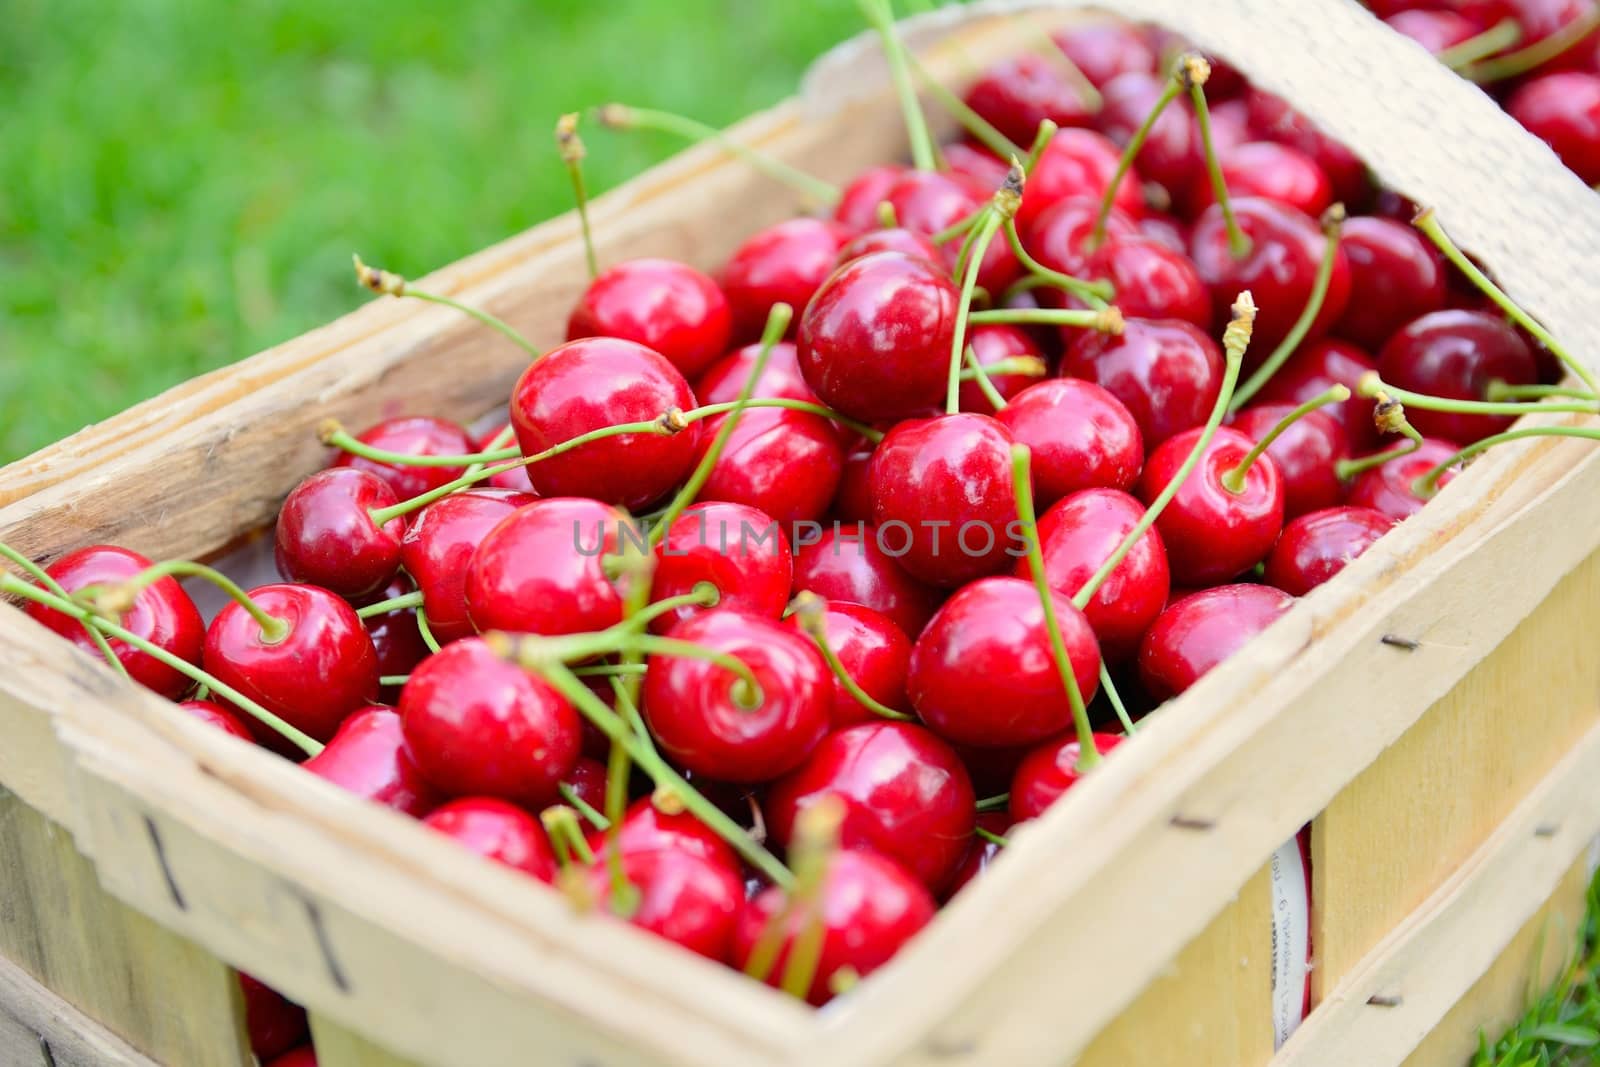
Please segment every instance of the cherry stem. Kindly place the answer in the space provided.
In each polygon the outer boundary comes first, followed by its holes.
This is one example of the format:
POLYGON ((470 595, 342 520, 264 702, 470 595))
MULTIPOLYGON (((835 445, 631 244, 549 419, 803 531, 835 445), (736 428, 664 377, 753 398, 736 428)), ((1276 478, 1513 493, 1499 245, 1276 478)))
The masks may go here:
POLYGON ((630 918, 636 913, 641 895, 638 889, 627 877, 620 840, 621 825, 626 813, 628 785, 633 765, 627 746, 612 739, 606 765, 605 796, 608 846, 606 852, 607 869, 611 887, 611 902, 613 912, 623 918, 630 918))
POLYGON ((828 642, 825 624, 826 600, 813 592, 801 591, 791 604, 791 614, 799 626, 816 644, 829 668, 850 696, 870 711, 883 718, 900 721, 915 721, 914 715, 888 707, 868 694, 851 676, 828 642))
POLYGON ((441 650, 441 646, 431 631, 425 608, 419 607, 416 611, 415 620, 419 633, 426 647, 433 653, 437 653, 441 650))
POLYGON ((795 190, 808 200, 821 207, 833 207, 842 196, 836 186, 770 155, 729 137, 726 132, 694 119, 659 110, 634 107, 617 103, 609 103, 595 110, 596 117, 603 126, 613 129, 644 129, 668 133, 693 142, 710 142, 771 178, 795 190))
MULTIPOLYGON (((485 451, 491 453, 497 453, 513 445, 516 439, 515 428, 508 423, 491 441, 485 451)), ((463 471, 463 475, 475 475, 484 469, 489 461, 478 461, 470 465, 463 471)))
POLYGON ((1146 118, 1125 147, 1117 167, 1106 188, 1086 247, 1091 251, 1098 248, 1106 238, 1107 225, 1117 192, 1158 119, 1168 106, 1185 88, 1182 72, 1183 64, 1181 59, 1174 74, 1146 118))
POLYGON ((1441 397, 1419 393, 1397 387, 1383 381, 1377 371, 1369 371, 1362 374, 1358 382, 1358 392, 1363 396, 1388 395, 1408 406, 1426 410, 1475 415, 1506 415, 1515 416, 1532 413, 1575 413, 1594 414, 1597 410, 1594 402, 1542 401, 1480 401, 1441 397))
POLYGON ((1085 328, 1114 335, 1122 334, 1125 323, 1119 309, 1111 306, 1097 309, 1013 308, 1003 308, 971 313, 967 320, 973 324, 999 323, 1018 324, 1042 324, 1085 328))
MULTIPOLYGON (((656 619, 670 614, 683 607, 714 607, 721 600, 721 593, 715 584, 707 580, 697 582, 692 592, 666 598, 649 604, 627 615, 616 627, 641 631, 656 619)), ((613 666, 606 672, 612 674, 629 673, 613 666)))
POLYGON ((1580 42, 1600 24, 1600 7, 1591 4, 1584 13, 1570 21, 1546 37, 1514 52, 1488 59, 1458 71, 1466 78, 1480 84, 1508 79, 1534 70, 1557 57, 1580 42))
POLYGON ((914 164, 917 170, 930 171, 937 169, 933 141, 912 80, 905 50, 896 30, 891 0, 857 0, 858 6, 867 21, 878 33, 902 111, 914 164))
POLYGON ((639 686, 638 677, 613 676, 611 682, 621 717, 630 727, 641 745, 654 752, 655 748, 653 740, 638 708, 635 694, 639 686))
POLYGON ((568 806, 573 808, 597 829, 604 832, 612 825, 605 815, 596 809, 579 795, 571 784, 563 782, 558 785, 558 792, 568 806))
POLYGON ((1351 395, 1349 388, 1342 384, 1335 384, 1320 394, 1302 403, 1283 416, 1246 454, 1236 466, 1224 472, 1219 479, 1224 488, 1235 495, 1242 494, 1246 487, 1246 478, 1251 467, 1284 432, 1309 413, 1327 405, 1348 400, 1351 395))
POLYGON ((594 248, 587 207, 588 198, 582 166, 587 151, 578 132, 579 114, 570 112, 559 119, 555 128, 555 139, 560 157, 568 173, 573 189, 576 210, 578 215, 589 276, 592 281, 599 273, 598 262, 594 248))
POLYGON ((395 611, 412 609, 423 606, 424 600, 421 591, 413 591, 373 603, 357 609, 358 617, 365 619, 395 611))
POLYGON ((1017 231, 1014 220, 1007 220, 1005 227, 1008 243, 1019 262, 1031 276, 1013 285, 1008 292, 1013 292, 1039 285, 1048 285, 1059 288, 1077 297, 1095 309, 1104 309, 1115 294, 1114 286, 1108 281, 1086 281, 1045 266, 1036 259, 1026 250, 1017 231))
POLYGON ((426 468, 465 467, 472 464, 481 464, 511 460, 521 455, 518 448, 504 446, 474 453, 441 455, 437 454, 422 455, 384 450, 367 444, 350 434, 337 419, 328 418, 319 425, 317 433, 322 443, 350 454, 377 462, 398 466, 426 468))
POLYGON ((996 375, 1018 375, 1040 378, 1048 376, 1049 368, 1042 358, 1030 355, 1018 355, 1003 357, 987 364, 978 364, 975 348, 969 343, 966 353, 965 368, 961 374, 961 381, 981 381, 996 375))
POLYGON ((1344 205, 1335 203, 1325 211, 1321 220, 1325 241, 1324 252, 1307 302, 1289 332, 1247 380, 1239 387, 1230 405, 1230 412, 1237 412, 1262 389, 1295 352, 1310 330, 1323 306, 1335 266, 1340 245, 1340 234, 1345 215, 1344 205))
POLYGON ((1555 385, 1522 385, 1509 383, 1496 379, 1490 382, 1486 390, 1486 399, 1493 401, 1501 401, 1521 399, 1536 399, 1549 397, 1570 398, 1594 402, 1598 399, 1584 389, 1555 385))
POLYGON ((288 622, 270 615, 233 580, 219 571, 203 564, 184 560, 168 560, 153 565, 124 581, 104 587, 90 587, 80 591, 74 598, 104 616, 121 616, 131 609, 138 594, 144 589, 167 577, 191 577, 204 579, 219 589, 250 615, 259 624, 261 641, 268 645, 280 644, 291 631, 288 622))
POLYGON ((1569 437, 1600 441, 1600 427, 1556 426, 1537 426, 1511 430, 1484 438, 1461 449, 1452 456, 1436 464, 1432 469, 1412 482, 1412 491, 1423 500, 1430 499, 1437 491, 1437 481, 1444 471, 1496 445, 1525 438, 1548 436, 1569 437))
POLYGON ((987 202, 958 220, 949 227, 927 237, 931 242, 937 245, 943 245, 957 237, 964 236, 971 233, 975 224, 988 215, 991 206, 987 202))
POLYGON ((1009 841, 1005 836, 995 833, 981 826, 975 826, 973 831, 976 836, 986 841, 994 844, 1003 848, 1009 846, 1009 841))
POLYGON ((1120 723, 1123 727, 1125 734, 1130 736, 1135 732, 1136 728, 1123 702, 1106 665, 1102 660, 1100 671, 1101 688, 1106 694, 1120 723))
POLYGON ((1515 18, 1506 17, 1490 28, 1436 53, 1435 59, 1446 67, 1459 72, 1477 62, 1518 43, 1522 36, 1522 27, 1515 18))
POLYGON ((1013 215, 1021 200, 1023 175, 1020 165, 1014 162, 1004 183, 991 202, 990 212, 978 225, 970 247, 964 250, 966 269, 956 315, 948 373, 946 405, 946 412, 952 414, 959 410, 959 392, 961 364, 966 348, 966 335, 973 294, 984 257, 994 236, 1005 220, 1013 215))
POLYGON ((1198 464, 1223 420, 1253 328, 1256 309, 1251 293, 1247 290, 1240 293, 1232 309, 1233 317, 1223 335, 1225 362, 1224 378, 1214 406, 1193 447, 1173 477, 1150 504, 1139 520, 1109 557, 1073 597, 1074 604, 1081 610, 1089 603, 1100 588, 1135 545, 1154 524, 1198 464))
POLYGON ((742 706, 752 710, 760 706, 764 698, 760 684, 749 666, 735 656, 680 639, 630 632, 626 622, 597 633, 548 637, 536 635, 517 635, 516 646, 517 659, 526 669, 538 669, 543 663, 586 659, 596 655, 631 651, 645 654, 705 661, 733 673, 744 690, 734 699, 742 706))
POLYGON ((484 310, 470 306, 447 296, 416 289, 402 276, 386 270, 368 267, 357 254, 352 256, 358 283, 376 293, 398 297, 408 297, 449 307, 465 314, 506 336, 536 360, 543 353, 521 333, 503 320, 484 310))
MULTIPOLYGON (((835 796, 829 796, 805 808, 797 817, 792 851, 796 870, 796 884, 775 920, 780 936, 797 909, 803 914, 803 925, 794 939, 778 987, 795 998, 804 999, 816 975, 826 932, 823 908, 823 896, 828 865, 839 846, 840 832, 845 813, 842 801, 835 796)), ((769 971, 773 960, 765 964, 769 971)))
POLYGON ((1010 793, 1003 793, 992 797, 979 799, 976 803, 976 811, 980 813, 1003 811, 1009 807, 1010 793))
POLYGON ((1210 75, 1210 64, 1202 57, 1190 53, 1179 60, 1181 75, 1187 87, 1194 111, 1214 198, 1222 214, 1230 252, 1234 259, 1240 259, 1249 254, 1253 243, 1241 229, 1235 216, 1218 155, 1215 149, 1207 100, 1203 87, 1210 75))
POLYGON ((673 498, 657 524, 650 531, 649 542, 652 547, 661 543, 674 523, 695 500, 714 471, 752 398, 776 344, 786 335, 794 310, 788 303, 779 302, 771 306, 760 341, 760 347, 737 397, 705 452, 684 484, 673 498))
POLYGON ((547 807, 540 813, 540 820, 547 834, 558 853, 564 866, 571 863, 580 862, 585 865, 593 864, 595 857, 581 830, 577 811, 565 805, 558 804, 547 807))
MULTIPOLYGON (((24 571, 48 591, 61 598, 71 600, 71 595, 46 570, 7 544, 0 542, 0 556, 10 561, 24 571)), ((84 627, 85 632, 95 644, 113 670, 126 679, 132 680, 126 668, 110 645, 103 633, 95 629, 84 627)))
POLYGON ((1031 454, 1027 445, 1015 444, 1011 448, 1012 475, 1018 518, 1030 535, 1026 538, 1027 556, 1033 582, 1038 592, 1053 658, 1067 694, 1080 751, 1077 768, 1084 773, 1097 765, 1101 758, 1095 742, 1087 711, 1064 640, 1054 603, 1054 592, 1048 581, 1042 550, 1037 534, 1038 524, 1031 484, 1031 454))
MULTIPOLYGON (((999 411, 1007 406, 1005 399, 994 385, 986 368, 979 363, 975 349, 969 344, 965 351, 965 359, 968 369, 961 372, 960 377, 962 381, 974 380, 994 410, 999 411)), ((1042 361, 1036 361, 1043 367, 1042 361)))
POLYGON ((969 134, 1001 159, 1010 159, 1023 155, 1023 149, 1008 138, 995 127, 970 107, 958 96, 930 74, 915 56, 907 52, 906 59, 919 80, 940 104, 962 127, 969 134))
MULTIPOLYGON (((1377 401, 1373 413, 1373 422, 1380 432, 1385 434, 1400 433, 1407 437, 1407 444, 1356 459, 1339 460, 1335 464, 1335 476, 1342 481, 1346 481, 1367 470, 1417 451, 1424 445, 1424 439, 1406 419, 1403 404, 1380 389, 1369 394, 1377 401)), ((1362 390, 1362 396, 1370 395, 1362 390)))
MULTIPOLYGON (((1413 225, 1424 233, 1446 257, 1472 281, 1474 285, 1519 325, 1538 340, 1580 380, 1592 395, 1600 396, 1600 382, 1586 365, 1573 357, 1566 348, 1493 282, 1458 248, 1441 227, 1431 209, 1423 209, 1413 220, 1413 225)), ((1600 5, 1593 8, 1593 17, 1600 20, 1600 5)))
POLYGON ((617 664, 603 664, 573 668, 573 673, 580 677, 615 677, 632 674, 643 674, 646 670, 642 664, 615 663, 617 664))
POLYGON ((194 665, 156 644, 68 598, 56 596, 7 572, 0 571, 0 592, 39 603, 75 619, 81 623, 142 652, 221 696, 277 732, 311 757, 323 751, 322 745, 263 706, 194 665))
POLYGON ((398 675, 386 675, 380 676, 379 682, 381 687, 396 687, 405 685, 409 680, 410 674, 402 674, 398 675))

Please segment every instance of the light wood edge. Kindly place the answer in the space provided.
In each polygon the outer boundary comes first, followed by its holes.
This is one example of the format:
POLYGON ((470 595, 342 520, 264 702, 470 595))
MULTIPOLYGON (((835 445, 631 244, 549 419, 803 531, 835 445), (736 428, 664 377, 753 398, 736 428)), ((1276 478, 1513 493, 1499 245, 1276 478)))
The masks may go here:
POLYGON ((161 1067, 156 1062, 143 1056, 93 1020, 53 994, 16 965, 0 956, 0 1013, 8 1015, 34 1036, 33 1046, 8 1047, 0 1042, 0 1063, 17 1064, 36 1062, 43 1064, 54 1062, 59 1067, 161 1067))

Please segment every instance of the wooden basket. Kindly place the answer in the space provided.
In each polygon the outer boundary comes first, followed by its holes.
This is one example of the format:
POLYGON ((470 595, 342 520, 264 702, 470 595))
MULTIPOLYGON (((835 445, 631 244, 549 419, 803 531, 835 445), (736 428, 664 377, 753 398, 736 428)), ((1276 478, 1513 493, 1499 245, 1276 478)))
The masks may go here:
MULTIPOLYGON (((1157 716, 1063 804, 1018 833, 1007 854, 883 972, 822 1013, 605 918, 577 918, 555 893, 184 716, 0 604, 0 957, 0 1063, 247 1065, 234 965, 309 1005, 323 1067, 358 1065, 984 1065, 1368 1065, 1461 1063, 1480 1025, 1502 1025, 1563 954, 1580 915, 1587 847, 1600 827, 1600 449, 1544 437, 1496 449, 1340 575, 1157 716), (1309 822, 1314 879, 1315 1012, 1274 1055, 1270 856, 1309 822)), ((43 560, 95 541, 125 544, 152 556, 214 557, 268 526, 287 489, 326 460, 313 428, 330 414, 353 426, 416 408, 466 420, 502 404, 525 356, 447 309, 389 300, 158 398, 0 472, 0 538, 43 560)), ((1163 23, 1227 59, 1359 150, 1384 182, 1427 204, 1535 315, 1593 364, 1600 345, 1588 282, 1600 275, 1600 201, 1487 99, 1352 4, 1329 0, 1121 0, 1119 14, 1163 23)), ((746 234, 796 207, 740 164, 697 148, 600 199, 592 213, 603 259, 664 254, 711 268, 746 234)), ((874 46, 855 41, 822 60, 799 97, 739 126, 735 136, 835 180, 904 151, 903 131, 874 46)), ((562 217, 439 272, 425 284, 500 313, 540 343, 553 343, 584 278, 574 221, 562 217)), ((991 4, 915 20, 906 31, 934 70, 954 83, 1066 13, 991 4)))

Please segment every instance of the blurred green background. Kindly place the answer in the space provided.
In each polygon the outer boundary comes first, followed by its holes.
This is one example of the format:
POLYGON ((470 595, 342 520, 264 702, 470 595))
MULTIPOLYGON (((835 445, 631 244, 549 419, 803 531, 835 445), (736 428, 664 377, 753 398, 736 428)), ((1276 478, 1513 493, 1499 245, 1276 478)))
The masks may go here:
MULTIPOLYGON (((195 374, 238 359, 334 318, 363 300, 350 276, 349 254, 417 276, 570 207, 570 193, 553 148, 552 125, 560 113, 612 100, 670 108, 720 125, 789 94, 809 59, 861 27, 853 0, 785 4, 727 0, 552 0, 443 3, 438 0, 135 0, 0 0, 0 463, 11 460, 195 374)), ((591 126, 589 180, 603 190, 679 146, 668 137, 607 133, 591 126)))

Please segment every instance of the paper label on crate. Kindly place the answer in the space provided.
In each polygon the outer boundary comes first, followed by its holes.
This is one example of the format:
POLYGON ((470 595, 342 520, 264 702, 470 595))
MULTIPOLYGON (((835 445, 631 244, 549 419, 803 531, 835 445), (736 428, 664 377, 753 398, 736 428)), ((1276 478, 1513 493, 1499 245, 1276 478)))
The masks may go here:
POLYGON ((1272 1013, 1276 1047, 1281 1047, 1303 1019, 1309 978, 1309 925, 1310 905, 1307 875, 1298 839, 1292 838, 1273 854, 1270 865, 1272 908, 1272 1013))

